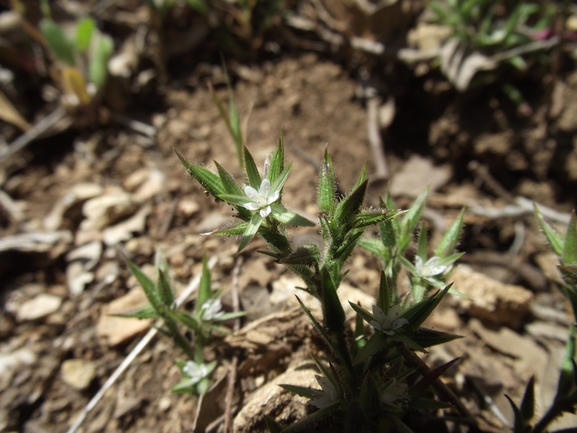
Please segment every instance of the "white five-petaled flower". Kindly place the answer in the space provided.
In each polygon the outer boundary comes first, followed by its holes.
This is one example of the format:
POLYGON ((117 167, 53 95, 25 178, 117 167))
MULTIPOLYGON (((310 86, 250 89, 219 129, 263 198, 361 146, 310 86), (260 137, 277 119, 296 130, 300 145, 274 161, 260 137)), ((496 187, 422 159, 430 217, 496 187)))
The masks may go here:
POLYGON ((338 394, 335 388, 330 380, 323 376, 315 375, 317 382, 321 385, 322 390, 317 390, 317 396, 314 398, 309 400, 309 403, 319 409, 323 409, 329 406, 338 399, 338 394))
POLYGON ((271 193, 270 189, 271 187, 270 182, 266 177, 262 181, 258 191, 250 185, 245 186, 244 191, 248 198, 250 198, 252 201, 243 205, 247 209, 253 211, 258 210, 262 218, 267 217, 271 211, 271 204, 278 200, 279 196, 279 191, 274 191, 271 193))
POLYGON ((408 389, 408 385, 403 383, 397 383, 394 378, 393 381, 385 390, 381 397, 382 401, 392 406, 398 406, 394 403, 402 399, 407 396, 406 395, 408 389))
POLYGON ((202 315, 202 319, 207 321, 212 320, 218 319, 225 314, 222 310, 222 305, 220 299, 208 299, 201 307, 202 315))
POLYGON ((424 263, 420 256, 416 256, 415 260, 415 264, 416 274, 421 277, 425 279, 430 281, 434 281, 434 277, 441 274, 445 272, 449 267, 448 265, 439 265, 440 258, 436 256, 432 257, 424 263))
POLYGON ((187 361, 182 370, 191 380, 193 385, 199 382, 204 378, 207 377, 209 373, 208 367, 204 364, 198 364, 193 361, 187 361))
POLYGON ((404 325, 409 323, 407 319, 398 317, 400 314, 400 305, 397 305, 390 308, 388 314, 385 314, 382 309, 377 306, 378 305, 373 305, 372 309, 375 320, 371 321, 371 325, 377 330, 381 331, 389 336, 394 334, 394 330, 398 329, 404 325))

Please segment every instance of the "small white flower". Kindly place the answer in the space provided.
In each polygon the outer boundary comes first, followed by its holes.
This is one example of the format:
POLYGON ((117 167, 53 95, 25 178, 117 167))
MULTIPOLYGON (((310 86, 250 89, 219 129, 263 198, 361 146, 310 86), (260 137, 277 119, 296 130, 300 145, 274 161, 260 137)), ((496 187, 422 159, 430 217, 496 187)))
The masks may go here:
POLYGON ((317 396, 314 398, 309 400, 309 403, 319 409, 323 409, 329 406, 333 403, 338 399, 338 394, 331 381, 324 376, 316 375, 316 381, 321 385, 322 390, 317 390, 317 396))
POLYGON ((203 320, 207 320, 208 321, 218 319, 225 314, 222 310, 222 305, 220 299, 209 299, 201 306, 202 316, 203 320))
POLYGON ((192 384, 195 384, 199 382, 204 378, 208 376, 209 372, 208 367, 204 364, 198 364, 193 361, 188 361, 185 365, 182 370, 192 381, 192 384))
POLYGON ((378 305, 373 305, 372 309, 374 317, 377 320, 371 321, 371 325, 377 330, 381 331, 389 336, 394 334, 394 330, 398 329, 404 325, 409 323, 407 319, 398 317, 400 314, 400 305, 397 305, 390 308, 388 314, 385 314, 382 309, 377 306, 378 305))
POLYGON ((279 199, 279 191, 273 191, 271 194, 270 187, 271 187, 270 182, 266 177, 262 181, 258 191, 251 186, 245 186, 244 191, 248 198, 249 198, 253 201, 242 205, 247 209, 253 211, 259 210, 261 217, 265 218, 270 214, 271 210, 270 205, 279 199))
POLYGON ((416 256, 415 260, 415 264, 416 274, 421 277, 429 281, 434 280, 433 276, 434 277, 441 274, 445 272, 449 267, 448 265, 438 265, 440 258, 436 256, 430 258, 425 264, 420 256, 416 256))
POLYGON ((406 398, 406 394, 408 389, 408 385, 403 383, 397 383, 394 378, 393 381, 385 390, 381 397, 382 401, 392 406, 398 406, 394 403, 405 398, 406 398))

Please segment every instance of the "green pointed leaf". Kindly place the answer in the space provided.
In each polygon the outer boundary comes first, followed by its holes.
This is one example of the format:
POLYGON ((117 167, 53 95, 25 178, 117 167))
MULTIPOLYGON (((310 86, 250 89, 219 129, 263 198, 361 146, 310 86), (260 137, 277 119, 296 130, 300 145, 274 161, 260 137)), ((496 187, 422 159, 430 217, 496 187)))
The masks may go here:
POLYGON ((364 309, 360 306, 356 304, 349 301, 350 306, 355 310, 360 317, 368 323, 371 324, 371 322, 375 320, 374 316, 366 310, 364 309))
POLYGON ((385 253, 385 249, 380 241, 376 239, 366 238, 368 237, 364 237, 358 240, 358 246, 379 257, 381 257, 385 253))
POLYGON ((404 343, 405 344, 414 351, 418 351, 420 352, 427 353, 427 351, 408 336, 398 331, 395 331, 395 332, 390 338, 395 341, 404 343))
POLYGON ((221 316, 218 318, 212 320, 216 321, 220 321, 218 322, 226 321, 246 316, 248 312, 244 311, 239 311, 237 312, 231 312, 225 313, 221 316))
POLYGON ((463 225, 464 219, 465 209, 463 208, 454 222, 444 235, 440 242, 435 251, 435 255, 442 259, 452 254, 456 248, 463 225))
POLYGON ((537 205, 534 205, 535 213, 538 222, 540 227, 543 231, 551 247, 557 256, 562 257, 564 249, 564 242, 559 233, 551 226, 544 220, 537 205))
POLYGON ((317 366, 322 375, 330 381, 334 388, 338 393, 339 391, 339 386, 337 382, 331 373, 324 365, 324 364, 313 355, 311 353, 311 357, 317 366))
POLYGON ((244 157, 245 167, 248 179, 250 185, 258 191, 260 187, 262 180, 255 162, 247 147, 245 145, 244 150, 244 157))
POLYGON ((90 18, 83 18, 78 24, 76 30, 76 49, 80 52, 85 52, 89 47, 96 24, 94 20, 90 18))
POLYGON ((282 189, 288 178, 292 165, 293 164, 289 164, 288 166, 283 169, 281 173, 277 176, 274 182, 271 182, 271 191, 282 191, 282 189))
POLYGON ((318 204, 319 210, 325 214, 330 215, 335 205, 335 200, 336 184, 332 161, 327 148, 325 148, 324 158, 322 164, 321 162, 319 177, 318 204))
POLYGON ((271 186, 275 184, 275 182, 280 175, 284 168, 285 151, 284 144, 284 139, 282 131, 281 131, 277 146, 271 158, 269 170, 268 174, 268 178, 271 183, 271 186))
POLYGON ((367 180, 366 173, 366 163, 364 163, 361 169, 361 171, 357 180, 354 186, 353 185, 353 190, 357 188, 363 183, 367 180))
POLYGON ((525 426, 529 425, 535 414, 535 402, 536 398, 535 393, 535 379, 533 375, 529 381, 526 388, 521 405, 520 410, 521 417, 525 426))
POLYGON ((387 338, 384 333, 380 332, 376 332, 366 343, 358 353, 354 359, 353 365, 358 365, 364 362, 377 353, 385 348, 387 344, 387 338))
POLYGON ((128 258, 126 261, 128 267, 130 271, 136 278, 139 283, 143 289, 147 298, 151 304, 161 316, 161 313, 164 309, 163 303, 157 293, 155 284, 131 261, 128 258))
POLYGON ((253 200, 249 198, 245 195, 234 195, 226 193, 219 195, 219 198, 236 207, 241 207, 246 204, 251 203, 253 203, 253 200))
POLYGON ((218 174, 221 180, 221 184, 224 190, 227 194, 239 196, 243 196, 244 194, 242 190, 239 186, 235 181, 231 174, 226 171, 218 162, 214 161, 214 163, 217 169, 218 174))
POLYGON ((141 309, 133 313, 127 313, 115 314, 111 316, 118 317, 126 318, 147 319, 155 319, 159 317, 159 316, 154 307, 150 306, 141 309))
POLYGON ((174 149, 174 151, 184 167, 188 170, 189 174, 199 182, 205 190, 206 190, 217 199, 220 199, 219 196, 226 193, 226 191, 219 176, 204 168, 192 163, 185 158, 178 150, 174 149))
POLYGON ((259 212, 255 212, 252 217, 248 225, 246 230, 243 235, 237 251, 237 254, 244 250, 257 233, 259 228, 262 223, 263 219, 259 212))
POLYGON ((513 433, 525 433, 525 428, 522 415, 519 408, 507 394, 505 394, 505 396, 509 402, 513 410, 514 416, 514 420, 513 433))
POLYGON ((300 247, 294 252, 279 260, 280 263, 288 265, 298 265, 311 266, 318 263, 320 258, 320 252, 317 245, 313 244, 308 244, 300 247))
POLYGON ((307 219, 292 211, 288 210, 278 203, 272 203, 271 206, 271 215, 278 221, 284 224, 295 226, 315 226, 315 224, 307 219))
POLYGON ((176 310, 174 313, 174 316, 176 320, 189 329, 196 333, 200 332, 201 326, 200 322, 193 316, 190 315, 181 311, 176 310))
POLYGON ((233 236, 242 235, 246 230, 248 226, 248 222, 242 222, 226 227, 209 232, 200 234, 204 235, 208 235, 227 236, 233 236))
POLYGON ((203 256, 202 267, 202 271, 198 294, 197 300, 195 308, 196 313, 200 313, 202 305, 206 302, 212 297, 211 280, 211 272, 208 266, 208 262, 206 256, 203 256))
POLYGON ((303 397, 310 399, 314 398, 318 394, 318 390, 312 389, 313 388, 285 384, 280 384, 279 386, 288 391, 303 397))
POLYGON ((388 313, 391 307, 391 303, 393 299, 394 290, 392 286, 389 277, 384 273, 386 272, 381 272, 381 275, 379 285, 379 290, 377 300, 377 306, 386 314, 388 313))
POLYGON ((350 234, 346 239, 337 249, 333 254, 333 259, 339 259, 343 261, 349 258, 353 250, 357 243, 360 239, 363 233, 361 230, 356 233, 350 234))
POLYGON ((417 198, 404 216, 401 223, 402 229, 399 239, 399 253, 403 253, 411 241, 412 235, 416 228, 420 219, 423 210, 425 205, 428 192, 428 188, 426 188, 417 198))
POLYGON ((429 329, 425 328, 419 328, 411 334, 411 338, 418 344, 423 348, 427 348, 432 346, 446 343, 463 337, 458 335, 429 329))
POLYGON ((453 284, 448 284, 444 290, 440 291, 426 299, 418 303, 413 305, 404 311, 400 316, 400 318, 404 318, 408 320, 409 324, 405 325, 405 332, 416 331, 421 325, 430 315, 444 297, 445 297, 452 285, 453 284))
POLYGON ((378 414, 381 408, 380 397, 379 390, 372 375, 370 373, 366 374, 362 383, 361 391, 359 399, 360 405, 364 413, 371 414, 378 414))
MULTIPOLYGON (((395 229, 395 224, 398 224, 398 219, 395 218, 394 220, 388 220, 383 223, 379 225, 379 232, 382 244, 387 250, 391 251, 397 247, 397 241, 398 233, 395 229)), ((406 213, 403 211, 397 211, 401 213, 406 213)))
POLYGON ((365 332, 363 319, 361 315, 357 313, 355 317, 355 327, 354 334, 355 340, 352 346, 352 350, 351 351, 353 358, 357 355, 358 351, 364 346, 365 342, 364 332, 365 332))
POLYGON ((564 243, 564 247, 562 259, 562 264, 566 266, 569 265, 577 265, 577 216, 573 210, 571 217, 567 230, 564 243))
POLYGON ((575 326, 571 322, 569 330, 569 336, 567 341, 565 354, 561 368, 558 384, 557 393, 555 399, 558 399, 566 397, 570 394, 575 385, 573 374, 573 359, 575 356, 575 326))
POLYGON ((94 83, 98 89, 102 88, 106 82, 108 74, 108 62, 114 52, 114 44, 112 38, 107 35, 98 34, 96 42, 93 52, 90 57, 89 66, 89 78, 90 82, 94 83))
POLYGON ((292 250, 288 239, 283 235, 275 231, 269 229, 263 226, 260 227, 259 233, 265 240, 273 250, 283 253, 283 255, 289 255, 292 250))
POLYGON ((402 211, 395 211, 383 209, 376 209, 378 210, 362 211, 356 216, 354 224, 354 228, 362 228, 382 223, 396 217, 402 213, 402 211))
POLYGON ((167 277, 165 272, 159 269, 159 274, 158 289, 159 297, 166 307, 172 307, 174 302, 174 296, 167 277))
POLYGON ((437 266, 448 266, 453 264, 454 263, 466 253, 463 252, 461 253, 457 253, 445 256, 438 261, 437 266))
POLYGON ((417 246, 417 256, 421 257, 421 258, 425 263, 427 260, 427 231, 426 226, 424 222, 422 222, 421 227, 419 234, 417 246))
POLYGON ((334 218, 333 225, 334 225, 346 233, 350 228, 363 203, 368 183, 366 180, 362 183, 341 201, 337 206, 334 213, 334 218))
POLYGON ((432 370, 421 378, 422 379, 410 388, 409 393, 412 397, 419 397, 447 370, 456 362, 461 358, 456 358, 432 370))
POLYGON ((50 19, 43 19, 40 24, 40 29, 51 51, 58 60, 70 66, 75 66, 75 54, 74 43, 68 36, 60 26, 50 19))
POLYGON ((193 379, 187 378, 188 379, 184 379, 176 385, 171 388, 171 391, 175 393, 194 393, 194 390, 196 383, 193 379))
POLYGON ((337 288, 330 275, 329 271, 325 268, 321 269, 323 282, 321 302, 323 307, 324 319, 324 323, 330 331, 336 334, 343 331, 346 318, 345 314, 337 293, 337 288))

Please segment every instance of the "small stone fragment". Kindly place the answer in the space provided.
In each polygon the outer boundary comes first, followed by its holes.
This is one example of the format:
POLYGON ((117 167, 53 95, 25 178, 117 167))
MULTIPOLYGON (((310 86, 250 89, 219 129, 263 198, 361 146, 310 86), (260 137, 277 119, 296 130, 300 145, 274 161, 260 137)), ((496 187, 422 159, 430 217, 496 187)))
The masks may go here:
POLYGON ((129 194, 121 190, 116 190, 107 193, 98 197, 88 200, 83 207, 83 213, 86 218, 80 225, 80 230, 97 230, 102 229, 111 225, 122 218, 127 216, 135 212, 138 206, 138 202, 129 194))
POLYGON ((454 295, 451 299, 472 316, 496 324, 506 325, 514 329, 519 329, 530 308, 530 303, 533 297, 532 292, 520 286, 505 284, 474 271, 469 266, 459 265, 449 279, 454 282, 453 288, 467 296, 472 300, 463 299, 454 295))
POLYGON ((130 318, 114 317, 114 314, 132 313, 148 305, 148 301, 143 291, 140 287, 136 287, 125 295, 113 301, 104 307, 96 327, 96 333, 98 337, 104 337, 110 346, 116 346, 132 338, 136 335, 145 331, 150 327, 151 321, 130 318))
POLYGON ((81 359, 70 359, 63 362, 61 369, 61 375, 62 379, 65 383, 73 388, 81 391, 87 389, 95 376, 95 367, 92 361, 81 359))
POLYGON ((16 314, 16 319, 18 322, 31 321, 45 317, 59 309, 62 302, 62 298, 53 295, 42 293, 23 303, 19 308, 16 314))

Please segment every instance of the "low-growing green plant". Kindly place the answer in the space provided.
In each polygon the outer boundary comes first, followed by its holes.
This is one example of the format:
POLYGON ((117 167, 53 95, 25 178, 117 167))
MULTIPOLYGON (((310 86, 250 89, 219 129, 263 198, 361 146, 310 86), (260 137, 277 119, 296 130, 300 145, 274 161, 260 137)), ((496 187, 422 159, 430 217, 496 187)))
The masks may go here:
POLYGON ((187 355, 188 361, 177 359, 176 362, 183 376, 183 380, 172 388, 173 392, 203 394, 209 389, 210 384, 209 375, 216 366, 218 361, 206 363, 204 358, 203 349, 209 342, 213 334, 217 333, 226 335, 230 332, 218 323, 243 316, 245 312, 224 312, 219 298, 221 291, 213 292, 211 288, 211 274, 205 257, 203 261, 202 275, 194 310, 190 313, 177 309, 175 305, 174 292, 170 283, 167 260, 158 250, 155 261, 157 277, 156 284, 130 260, 126 260, 128 267, 143 289, 151 305, 133 313, 119 316, 141 319, 161 319, 164 327, 157 327, 158 331, 164 335, 173 339, 174 343, 187 355), (194 334, 192 343, 181 331, 182 325, 194 334))
MULTIPOLYGON (((550 424, 564 413, 574 413, 577 409, 577 365, 575 359, 576 354, 575 323, 577 323, 577 217, 573 211, 565 236, 559 233, 543 219, 539 209, 535 206, 535 213, 540 226, 544 233, 552 249, 559 259, 560 263, 558 267, 562 275, 564 283, 561 287, 562 292, 569 302, 573 312, 575 321, 570 326, 564 358, 559 376, 556 394, 551 405, 540 419, 535 420, 535 408, 536 404, 535 383, 534 377, 530 378, 520 406, 518 406, 506 395, 514 411, 514 433, 542 433, 548 431, 550 424)), ((574 431, 576 429, 570 429, 563 432, 574 431)))
POLYGON ((94 20, 88 16, 76 22, 74 35, 70 36, 61 25, 52 20, 47 2, 43 2, 45 17, 40 23, 40 30, 56 64, 54 79, 68 98, 68 105, 84 107, 90 105, 100 90, 104 87, 108 74, 108 62, 114 51, 114 44, 111 37, 102 33, 98 29, 94 20))
MULTIPOLYGON (((528 2, 516 0, 511 2, 488 0, 477 1, 469 0, 447 0, 445 1, 432 1, 429 6, 434 13, 436 21, 453 29, 454 36, 471 47, 479 50, 485 54, 490 55, 533 42, 536 33, 550 26, 552 18, 556 11, 556 7, 550 3, 542 2, 528 2)), ((514 56, 507 60, 517 67, 521 67, 525 64, 522 56, 514 56)))
MULTIPOLYGON (((466 0, 436 0, 429 3, 434 22, 452 29, 452 34, 443 46, 439 59, 442 71, 457 90, 464 91, 472 87, 498 81, 505 71, 504 65, 511 65, 522 72, 535 63, 547 64, 551 59, 547 52, 559 41, 554 38, 543 40, 543 35, 551 30, 552 21, 558 10, 557 6, 548 2, 502 1, 484 0, 480 1, 466 0)), ((514 103, 521 114, 529 115, 532 111, 521 93, 513 83, 506 80, 501 87, 503 95, 514 103)))
MULTIPOLYGON (((417 265, 401 262, 413 268, 413 284, 419 281, 423 288, 414 290, 412 297, 401 300, 391 284, 391 279, 418 223, 424 197, 399 220, 404 212, 383 206, 376 208, 365 208, 363 204, 368 183, 364 167, 353 189, 342 197, 336 197, 336 179, 330 154, 326 151, 320 168, 318 194, 319 223, 322 242, 310 242, 295 246, 290 242, 288 226, 314 226, 313 222, 286 208, 282 202, 282 192, 291 167, 285 165, 283 136, 261 173, 250 153, 244 146, 244 163, 247 185, 239 185, 223 167, 215 162, 216 173, 189 161, 176 150, 177 155, 192 177, 219 202, 226 202, 234 208, 240 222, 213 233, 227 236, 240 235, 239 254, 257 234, 267 242, 269 250, 260 252, 285 265, 303 280, 303 290, 320 300, 323 318, 318 320, 297 296, 297 300, 326 344, 329 365, 313 357, 321 374, 317 377, 321 390, 286 384, 284 388, 309 399, 309 403, 320 410, 282 431, 412 431, 402 419, 409 411, 434 410, 452 407, 449 403, 429 398, 428 390, 454 361, 416 378, 415 351, 425 352, 428 347, 453 340, 458 336, 424 328, 423 323, 450 290, 450 285, 434 292, 424 289, 442 284, 441 276, 458 257, 453 253, 462 223, 462 214, 445 237, 431 260, 426 257, 426 237, 423 230, 419 242, 417 265), (395 242, 396 250, 383 253, 386 266, 382 275, 375 306, 350 304, 357 315, 353 331, 347 324, 338 289, 347 272, 343 267, 367 228, 377 225, 393 238, 381 243, 381 253, 395 242)), ((271 431, 280 431, 282 427, 270 418, 267 422, 271 431)))

